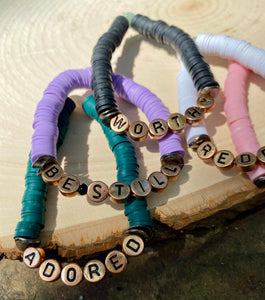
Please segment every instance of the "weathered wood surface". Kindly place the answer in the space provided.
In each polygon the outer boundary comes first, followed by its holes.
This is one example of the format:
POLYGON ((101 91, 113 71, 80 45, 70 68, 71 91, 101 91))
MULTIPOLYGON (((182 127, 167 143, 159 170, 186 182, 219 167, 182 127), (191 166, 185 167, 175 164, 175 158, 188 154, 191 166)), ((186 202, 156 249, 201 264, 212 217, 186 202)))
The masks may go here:
MULTIPOLYGON (((24 178, 33 129, 32 125, 35 108, 50 80, 64 70, 72 68, 84 68, 90 64, 93 47, 101 34, 106 31, 115 17, 126 12, 141 13, 180 27, 193 36, 202 33, 225 34, 247 40, 258 47, 265 48, 265 21, 264 17, 265 5, 264 1, 193 1, 116 1, 35 1, 18 0, 2 2, 0 12, 1 19, 0 26, 1 37, 0 42, 0 94, 2 101, 0 124, 1 151, 0 160, 0 206, 0 252, 14 259, 19 253, 14 244, 13 237, 16 224, 20 220, 21 200, 24 190, 24 178)), ((170 183, 166 191, 161 194, 153 194, 147 199, 154 218, 176 229, 181 228, 188 224, 257 195, 264 196, 264 190, 256 188, 245 176, 240 174, 236 169, 223 173, 218 170, 210 163, 202 163, 191 150, 187 149, 186 164, 178 180, 170 183)), ((123 214, 123 207, 112 204, 109 200, 103 204, 91 206, 84 196, 67 198, 59 194, 56 188, 51 188, 48 195, 46 218, 46 226, 41 235, 43 246, 57 248, 61 256, 76 257, 114 247, 120 240, 128 225, 127 221, 123 214)), ((131 29, 126 34, 124 41, 114 54, 112 59, 114 71, 124 74, 149 88, 163 100, 171 112, 177 112, 177 91, 176 76, 179 69, 179 65, 174 52, 147 41, 131 29)), ((70 127, 64 144, 58 154, 67 173, 75 174, 84 182, 97 179, 105 181, 109 185, 116 180, 116 174, 114 158, 97 123, 87 118, 81 108, 81 101, 77 102, 77 108, 72 117, 70 127)), ((264 146, 264 79, 251 73, 249 80, 248 104, 251 117, 259 142, 264 146)), ((207 129, 219 149, 229 149, 235 153, 223 111, 223 96, 222 91, 217 99, 217 107, 206 119, 207 129)), ((155 141, 150 140, 140 143, 135 143, 140 166, 140 175, 145 177, 160 168, 158 148, 155 141)), ((215 76, 222 88, 227 72, 227 61, 219 58, 205 57, 211 66, 215 76)), ((146 121, 145 116, 133 107, 120 100, 121 111, 125 111, 131 121, 139 118, 146 121)), ((86 91, 78 90, 72 94, 81 95, 86 91)))

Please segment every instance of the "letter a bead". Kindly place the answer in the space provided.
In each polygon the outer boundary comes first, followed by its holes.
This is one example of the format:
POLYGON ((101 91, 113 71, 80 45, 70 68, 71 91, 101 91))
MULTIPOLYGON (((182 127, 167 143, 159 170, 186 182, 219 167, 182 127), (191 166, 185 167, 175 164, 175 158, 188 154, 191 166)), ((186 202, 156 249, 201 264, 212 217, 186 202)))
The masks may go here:
POLYGON ((45 253, 43 249, 42 248, 38 248, 30 247, 26 249, 23 254, 23 261, 27 267, 31 268, 35 268, 39 266, 44 259, 45 257, 45 253))
POLYGON ((130 235, 126 237, 125 237, 122 245, 124 253, 129 256, 137 256, 141 254, 143 252, 144 248, 144 243, 141 237, 137 235, 130 235))

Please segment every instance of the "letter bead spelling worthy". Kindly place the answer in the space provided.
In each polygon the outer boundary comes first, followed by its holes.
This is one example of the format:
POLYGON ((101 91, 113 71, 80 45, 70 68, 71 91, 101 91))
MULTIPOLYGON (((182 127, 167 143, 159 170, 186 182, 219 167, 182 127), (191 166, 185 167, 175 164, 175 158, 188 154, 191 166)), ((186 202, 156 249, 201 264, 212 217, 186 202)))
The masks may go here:
POLYGON ((168 129, 168 125, 167 122, 162 119, 156 119, 151 122, 150 122, 149 126, 149 130, 150 136, 156 139, 160 139, 164 137, 167 133, 168 129))
POLYGON ((148 180, 151 185, 152 191, 155 192, 161 192, 165 190, 168 185, 168 180, 167 176, 160 172, 156 172, 158 171, 151 173, 148 178, 148 180))
POLYGON ((180 132, 185 128, 186 124, 186 117, 179 113, 174 113, 169 116, 167 121, 169 129, 174 133, 180 132))
POLYGON ((186 122, 191 125, 194 126, 198 125, 202 122, 204 118, 204 114, 203 110, 198 107, 194 106, 195 107, 189 107, 185 112, 186 122))
POLYGON ((130 186, 127 184, 123 182, 116 182, 112 184, 111 185, 109 188, 109 197, 112 202, 119 204, 123 203, 123 200, 127 199, 129 197, 130 193, 130 186))

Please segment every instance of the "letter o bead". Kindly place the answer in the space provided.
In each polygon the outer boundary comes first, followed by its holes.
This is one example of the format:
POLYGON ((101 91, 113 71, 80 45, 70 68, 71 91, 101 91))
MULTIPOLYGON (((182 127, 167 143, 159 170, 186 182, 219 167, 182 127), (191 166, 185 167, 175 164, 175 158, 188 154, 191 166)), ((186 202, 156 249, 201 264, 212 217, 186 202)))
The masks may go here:
POLYGON ((185 116, 179 113, 174 113, 169 116, 167 122, 168 126, 173 133, 181 132, 184 128, 186 125, 186 120, 185 116))
POLYGON ((257 160, 256 156, 252 153, 248 152, 243 152, 245 153, 240 153, 240 154, 236 156, 235 161, 237 168, 242 172, 248 172, 254 170, 256 166, 256 160, 257 160))
POLYGON ((136 141, 142 141, 146 139, 148 134, 148 127, 145 122, 139 121, 135 121, 131 123, 129 130, 129 134, 132 139, 136 141))
POLYGON ((126 237, 125 237, 123 241, 122 247, 125 254, 129 256, 137 256, 141 254, 143 252, 144 248, 144 244, 143 240, 140 236, 136 235, 130 235, 126 237))
POLYGON ((48 260, 44 260, 40 266, 39 271, 40 278, 45 281, 50 282, 57 280, 60 276, 61 270, 61 266, 59 262, 53 259, 46 259, 48 260))
POLYGON ((44 168, 41 174, 42 178, 44 182, 50 185, 58 185, 60 181, 64 174, 63 170, 58 163, 53 163, 44 168))
POLYGON ((99 260, 95 260, 97 259, 87 262, 84 268, 84 276, 87 281, 94 283, 101 281, 105 276, 106 274, 106 269, 104 264, 99 260))
POLYGON ((32 268, 36 268, 41 264, 45 257, 45 252, 42 248, 38 248, 30 247, 26 249, 25 250, 23 254, 23 261, 27 267, 32 268))
POLYGON ((151 186, 153 192, 161 192, 165 190, 168 185, 168 177, 162 173, 157 171, 152 173, 151 173, 148 178, 148 180, 151 186))
POLYGON ((108 187, 104 182, 100 181, 94 181, 88 185, 87 192, 88 199, 96 203, 104 201, 108 196, 108 187))
POLYGON ((151 192, 151 186, 148 180, 147 180, 143 178, 137 178, 131 182, 131 190, 132 194, 136 197, 143 198, 147 197, 151 192))
POLYGON ((124 253, 121 252, 117 250, 114 250, 110 252, 109 253, 106 257, 105 262, 106 268, 112 273, 120 273, 126 268, 127 264, 127 259, 124 253))
POLYGON ((61 275, 61 279, 65 285, 66 284, 68 286, 75 286, 79 284, 82 281, 83 275, 82 269, 78 264, 74 263, 69 263, 71 264, 67 264, 62 270, 61 275))

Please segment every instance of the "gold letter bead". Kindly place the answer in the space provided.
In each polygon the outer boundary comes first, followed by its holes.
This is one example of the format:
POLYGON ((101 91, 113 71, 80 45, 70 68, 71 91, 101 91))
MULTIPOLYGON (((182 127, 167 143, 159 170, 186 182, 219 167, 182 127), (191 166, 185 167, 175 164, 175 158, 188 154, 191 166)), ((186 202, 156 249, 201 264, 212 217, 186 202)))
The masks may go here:
POLYGON ((121 252, 117 250, 113 250, 106 256, 105 263, 107 269, 112 273, 119 273, 123 271, 126 268, 127 264, 127 259, 125 255, 121 252))
POLYGON ((105 200, 108 196, 108 187, 104 182, 100 181, 94 181, 88 185, 87 193, 88 199, 94 202, 101 202, 105 200))
POLYGON ((68 286, 75 286, 81 282, 82 281, 83 273, 81 268, 78 264, 74 263, 69 263, 71 264, 67 264, 62 270, 61 274, 61 278, 64 284, 65 284, 68 286))
POLYGON ((253 153, 247 152, 243 152, 245 153, 240 153, 240 154, 236 156, 235 161, 237 168, 242 172, 248 172, 254 170, 257 158, 256 157, 253 153))
POLYGON ((265 165, 265 146, 264 146, 260 148, 257 153, 257 158, 260 164, 265 165))
POLYGON ((181 168, 177 163, 172 161, 173 162, 166 162, 162 164, 161 168, 161 172, 165 175, 167 176, 169 181, 173 181, 177 179, 180 173, 181 169, 181 168))
POLYGON ((148 134, 148 127, 145 122, 139 121, 136 121, 132 122, 129 128, 129 134, 132 139, 136 141, 141 141, 145 140, 148 134))
POLYGON ((167 134, 168 130, 168 125, 166 121, 162 119, 154 119, 149 125, 149 130, 150 136, 154 138, 155 139, 160 139, 164 137, 167 134))
POLYGON ((132 194, 136 197, 144 198, 148 196, 151 192, 151 186, 148 180, 147 180, 143 178, 136 178, 136 179, 132 181, 131 186, 131 190, 132 194))
POLYGON ((202 109, 205 113, 213 110, 215 105, 215 99, 208 94, 207 95, 203 95, 198 98, 196 102, 197 106, 202 109))
POLYGON ((48 260, 44 260, 40 266, 39 270, 39 274, 42 280, 49 282, 55 281, 56 280, 60 277, 61 269, 59 262, 53 259, 46 259, 48 260))
POLYGON ((76 176, 72 175, 67 175, 60 180, 58 187, 59 191, 65 196, 70 196, 68 197, 75 196, 77 193, 78 195, 78 189, 80 185, 80 181, 76 176))
POLYGON ((112 118, 110 122, 110 126, 113 131, 118 134, 122 134, 127 132, 129 128, 129 122, 127 116, 126 116, 122 114, 118 114, 118 115, 112 118))
POLYGON ((124 200, 128 198, 130 194, 130 186, 124 182, 116 182, 112 184, 111 185, 109 188, 109 197, 111 201, 118 204, 122 204, 124 200))
POLYGON ((213 159, 214 156, 217 151, 217 150, 214 144, 210 142, 203 142, 202 145, 201 143, 197 149, 197 154, 199 158, 205 161, 209 161, 213 159))
POLYGON ((185 116, 179 113, 174 113, 169 116, 167 122, 168 126, 173 133, 181 132, 184 128, 186 124, 186 120, 185 116))
POLYGON ((217 167, 221 170, 227 170, 231 169, 234 165, 234 157, 232 153, 230 151, 226 150, 220 150, 222 151, 218 151, 214 156, 214 162, 217 167))
POLYGON ((144 248, 144 244, 143 240, 140 236, 136 235, 130 235, 126 237, 125 237, 122 244, 123 250, 127 256, 137 256, 141 254, 143 252, 144 248))
POLYGON ((86 264, 84 268, 84 276, 86 280, 93 283, 101 281, 105 276, 106 272, 106 269, 104 264, 100 261, 95 259, 88 262, 86 264))
POLYGON ((148 178, 148 180, 151 185, 152 191, 157 192, 161 192, 165 190, 168 185, 168 177, 162 173, 157 171, 152 173, 151 173, 148 178))
POLYGON ((186 122, 191 125, 194 126, 198 125, 203 121, 204 117, 204 113, 202 109, 198 107, 194 106, 195 107, 189 107, 185 112, 186 122))
POLYGON ((43 172, 41 174, 42 178, 44 182, 50 185, 58 185, 60 181, 64 174, 63 170, 58 163, 53 163, 44 168, 43 172))
POLYGON ((23 261, 27 267, 31 268, 35 268, 39 266, 44 259, 45 257, 45 253, 43 249, 42 248, 38 248, 30 247, 26 249, 23 254, 23 261))

